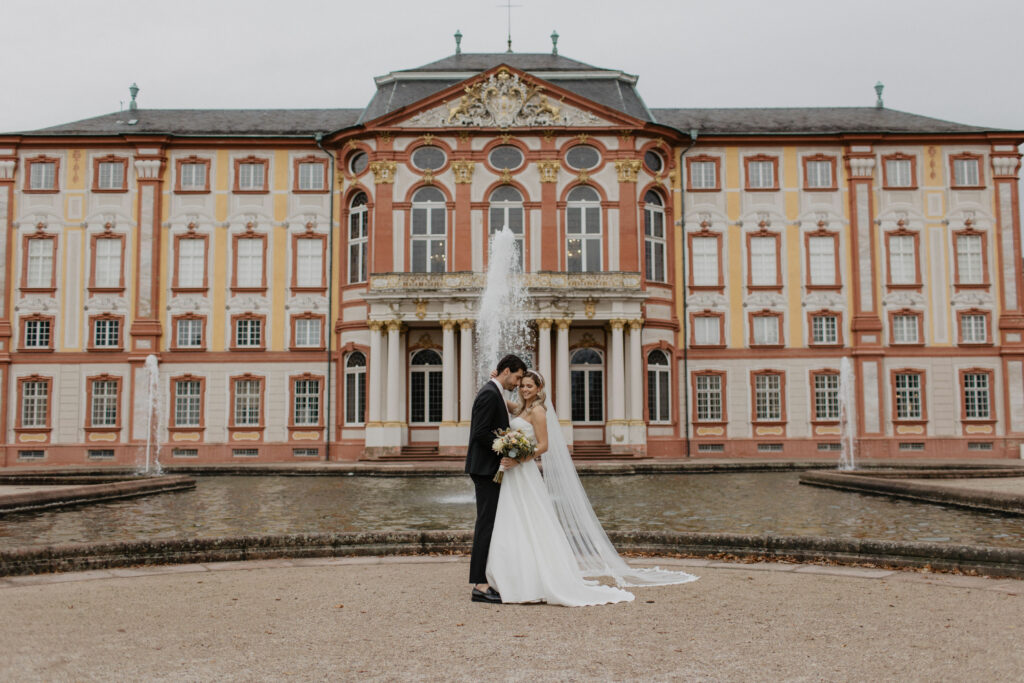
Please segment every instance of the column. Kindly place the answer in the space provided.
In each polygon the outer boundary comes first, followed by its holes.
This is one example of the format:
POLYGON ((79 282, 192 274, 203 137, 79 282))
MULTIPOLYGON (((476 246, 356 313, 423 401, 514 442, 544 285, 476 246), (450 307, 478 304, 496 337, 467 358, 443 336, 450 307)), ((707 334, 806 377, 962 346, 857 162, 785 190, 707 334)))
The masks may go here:
MULTIPOLYGON (((0 154, 12 154, 12 156, 0 156, 0 288, 0 395, 4 404, 13 398, 10 393, 9 369, 10 359, 9 353, 12 335, 10 311, 6 308, 14 286, 10 279, 12 274, 11 259, 15 230, 13 226, 14 192, 14 181, 17 159, 13 154, 14 149, 0 150, 0 154)), ((8 465, 5 449, 7 430, 7 409, 0 410, 0 466, 8 465)))
POLYGON ((387 403, 386 421, 390 423, 402 423, 402 405, 401 378, 403 374, 402 367, 401 346, 401 336, 402 324, 400 320, 387 321, 388 337, 388 360, 387 373, 388 387, 386 393, 387 403))
POLYGON ((539 367, 539 371, 547 385, 549 397, 551 394, 550 388, 553 386, 551 372, 551 335, 550 333, 553 322, 551 319, 539 319, 537 322, 538 329, 539 367))
POLYGON ((367 398, 368 406, 368 423, 374 425, 381 422, 381 410, 385 393, 384 376, 384 369, 385 357, 383 348, 384 344, 381 330, 384 324, 380 321, 372 320, 367 323, 370 331, 369 369, 367 398))
POLYGON ((642 373, 642 344, 641 335, 642 319, 629 320, 630 337, 629 360, 629 375, 631 379, 629 421, 643 423, 643 387, 644 383, 642 373))
POLYGON ((621 319, 613 319, 609 321, 612 334, 610 365, 610 380, 609 384, 610 406, 610 422, 620 423, 625 419, 624 406, 624 361, 623 330, 625 321, 621 319))
POLYGON ((473 356, 473 337, 472 332, 474 324, 472 320, 460 320, 460 370, 459 374, 460 388, 460 422, 468 425, 471 420, 472 404, 474 399, 473 356))
POLYGON ((442 426, 455 424, 456 416, 456 398, 455 383, 456 377, 455 354, 455 340, 454 331, 455 321, 445 319, 442 323, 443 332, 442 344, 442 426))
MULTIPOLYGON (((1018 184, 1022 158, 1014 144, 994 144, 991 158, 996 219, 994 239, 997 257, 990 267, 990 281, 998 284, 1001 291, 998 329, 992 330, 992 341, 1001 346, 1001 357, 1005 389, 1002 402, 1006 436, 1024 434, 1024 405, 1019 398, 1024 392, 1024 289, 1020 257, 1022 251, 1018 184)), ((1020 457, 1010 446, 1005 454, 1009 457, 1020 457)))
POLYGON ((623 159, 615 162, 619 185, 619 231, 620 237, 618 258, 619 262, 617 270, 628 272, 642 272, 644 267, 641 262, 639 250, 639 239, 637 221, 637 179, 642 163, 636 159, 623 159))
POLYGON ((557 413, 560 421, 571 421, 571 394, 569 360, 569 319, 560 319, 556 321, 558 329, 557 336, 556 362, 557 380, 555 384, 555 396, 557 400, 557 413))

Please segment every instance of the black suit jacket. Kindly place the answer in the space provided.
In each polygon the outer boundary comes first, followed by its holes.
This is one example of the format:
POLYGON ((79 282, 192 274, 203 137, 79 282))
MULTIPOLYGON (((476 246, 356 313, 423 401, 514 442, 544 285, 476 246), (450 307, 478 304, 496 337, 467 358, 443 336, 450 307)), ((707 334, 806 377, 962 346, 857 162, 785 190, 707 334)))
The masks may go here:
POLYGON ((496 430, 508 428, 509 424, 507 407, 502 393, 493 381, 488 381, 478 392, 472 408, 470 436, 465 468, 467 474, 492 475, 497 472, 500 462, 499 456, 492 450, 492 446, 496 430))

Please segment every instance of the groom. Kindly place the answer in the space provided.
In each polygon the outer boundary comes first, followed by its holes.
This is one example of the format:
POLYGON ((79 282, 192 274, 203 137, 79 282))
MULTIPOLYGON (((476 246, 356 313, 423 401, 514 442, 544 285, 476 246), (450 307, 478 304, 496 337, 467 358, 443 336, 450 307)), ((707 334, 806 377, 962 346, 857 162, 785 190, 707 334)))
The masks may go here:
POLYGON ((474 586, 471 599, 475 602, 501 603, 501 596, 487 583, 486 568, 500 489, 500 485, 491 481, 498 469, 500 458, 492 449, 496 430, 509 428, 509 417, 503 392, 512 390, 518 386, 526 369, 524 361, 513 353, 499 360, 497 374, 479 390, 472 408, 470 435, 465 471, 472 477, 475 487, 477 514, 473 540, 469 580, 474 586))

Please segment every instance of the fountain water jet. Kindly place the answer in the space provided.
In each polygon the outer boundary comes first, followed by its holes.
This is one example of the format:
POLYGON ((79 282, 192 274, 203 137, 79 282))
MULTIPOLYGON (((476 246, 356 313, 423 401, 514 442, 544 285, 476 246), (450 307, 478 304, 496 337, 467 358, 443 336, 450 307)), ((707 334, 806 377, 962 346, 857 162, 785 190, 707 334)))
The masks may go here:
POLYGON ((839 401, 841 444, 841 450, 839 464, 839 470, 855 470, 855 435, 856 431, 855 398, 855 381, 852 363, 848 357, 843 357, 840 362, 840 371, 838 395, 839 401))
MULTIPOLYGON (((491 240, 485 289, 481 295, 477 317, 476 355, 477 359, 477 385, 486 381, 491 370, 495 368, 500 358, 509 353, 516 353, 521 356, 528 356, 533 346, 526 313, 527 296, 515 242, 515 235, 505 226, 501 231, 493 235, 491 240)), ((530 358, 524 358, 529 365, 530 358)))
POLYGON ((159 395, 159 364, 156 356, 151 354, 146 357, 144 367, 147 379, 147 397, 145 463, 140 473, 148 475, 153 474, 162 474, 162 469, 159 462, 159 446, 158 431, 162 414, 159 395))

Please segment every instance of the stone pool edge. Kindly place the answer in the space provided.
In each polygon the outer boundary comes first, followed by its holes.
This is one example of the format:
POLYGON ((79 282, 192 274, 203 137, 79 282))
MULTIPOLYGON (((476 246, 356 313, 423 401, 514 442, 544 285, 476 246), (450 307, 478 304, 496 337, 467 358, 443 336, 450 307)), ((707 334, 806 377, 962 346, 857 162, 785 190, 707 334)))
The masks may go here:
POLYGON ((147 477, 130 479, 122 477, 102 477, 91 481, 84 477, 67 478, 23 476, 19 478, 0 479, 0 483, 62 485, 59 489, 17 492, 0 495, 0 518, 5 514, 111 501, 195 488, 196 482, 194 478, 186 475, 163 475, 158 477, 147 477))
MULTIPOLYGON (((415 555, 463 555, 469 553, 472 533, 467 531, 399 531, 391 532, 353 532, 177 539, 58 545, 0 550, 0 577, 156 565, 170 565, 291 558, 415 555)), ((1024 579, 1024 549, 930 543, 883 541, 862 539, 794 536, 721 534, 686 532, 610 532, 609 536, 621 553, 646 557, 732 559, 869 566, 888 569, 921 569, 1005 578, 1024 579)))

